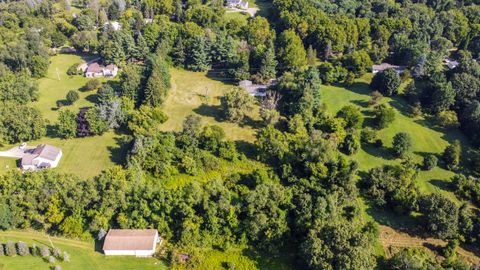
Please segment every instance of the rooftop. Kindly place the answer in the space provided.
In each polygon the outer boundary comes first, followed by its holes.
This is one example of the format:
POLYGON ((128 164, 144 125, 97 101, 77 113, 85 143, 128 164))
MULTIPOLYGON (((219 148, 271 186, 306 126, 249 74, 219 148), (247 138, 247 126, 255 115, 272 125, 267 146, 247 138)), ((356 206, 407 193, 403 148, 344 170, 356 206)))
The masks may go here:
POLYGON ((157 234, 157 230, 153 229, 110 229, 106 236, 104 241, 103 250, 151 250, 154 246, 156 239, 157 234))

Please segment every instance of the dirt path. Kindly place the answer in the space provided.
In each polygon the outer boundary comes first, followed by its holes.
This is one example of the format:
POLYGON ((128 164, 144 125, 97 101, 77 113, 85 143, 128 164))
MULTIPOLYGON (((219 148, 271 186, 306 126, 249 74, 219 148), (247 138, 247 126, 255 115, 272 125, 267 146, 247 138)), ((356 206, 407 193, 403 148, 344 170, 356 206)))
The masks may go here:
MULTIPOLYGON (((442 247, 446 246, 446 242, 442 240, 433 238, 423 238, 411 236, 405 233, 399 232, 388 226, 381 225, 379 226, 380 232, 380 241, 385 251, 387 257, 392 256, 392 247, 402 248, 403 247, 418 247, 429 248, 442 247)), ((468 251, 460 247, 457 248, 457 253, 471 263, 476 264, 480 264, 480 258, 476 256, 473 252, 468 251)))

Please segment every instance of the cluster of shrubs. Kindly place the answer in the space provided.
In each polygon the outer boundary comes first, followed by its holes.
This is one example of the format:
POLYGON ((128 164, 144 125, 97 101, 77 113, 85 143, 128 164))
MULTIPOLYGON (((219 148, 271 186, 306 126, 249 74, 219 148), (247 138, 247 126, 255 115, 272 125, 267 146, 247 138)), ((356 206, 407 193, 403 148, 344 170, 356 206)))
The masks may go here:
MULTIPOLYGON (((50 248, 43 245, 39 246, 34 244, 30 247, 24 242, 20 241, 18 242, 8 241, 7 243, 3 244, 0 243, 0 256, 27 256, 29 255, 37 257, 42 257, 46 261, 52 264, 57 260, 64 262, 70 262, 70 255, 65 251, 62 252, 59 248, 50 248)), ((59 265, 55 266, 55 270, 59 270, 61 269, 59 265)))
POLYGON ((78 67, 81 65, 78 63, 76 63, 74 64, 68 68, 66 73, 71 76, 74 75, 81 75, 83 74, 82 69, 81 71, 78 67))

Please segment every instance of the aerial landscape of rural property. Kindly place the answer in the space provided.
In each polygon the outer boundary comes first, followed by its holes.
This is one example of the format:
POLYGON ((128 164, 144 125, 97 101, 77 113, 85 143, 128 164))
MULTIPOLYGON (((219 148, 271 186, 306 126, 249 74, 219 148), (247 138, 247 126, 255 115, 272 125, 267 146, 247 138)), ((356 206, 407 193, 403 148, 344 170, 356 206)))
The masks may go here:
POLYGON ((34 269, 73 270, 151 270, 371 270, 468 270, 480 269, 480 0, 15 0, 0 0, 0 270, 34 269))

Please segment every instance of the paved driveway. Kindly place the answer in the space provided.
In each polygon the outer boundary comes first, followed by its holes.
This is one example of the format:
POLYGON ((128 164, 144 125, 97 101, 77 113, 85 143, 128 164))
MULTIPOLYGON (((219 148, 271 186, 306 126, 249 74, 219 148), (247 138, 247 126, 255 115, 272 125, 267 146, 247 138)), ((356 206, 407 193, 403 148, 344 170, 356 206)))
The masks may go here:
POLYGON ((0 157, 20 158, 22 158, 25 154, 25 150, 27 150, 28 149, 23 149, 18 146, 8 150, 4 151, 0 151, 0 157))

